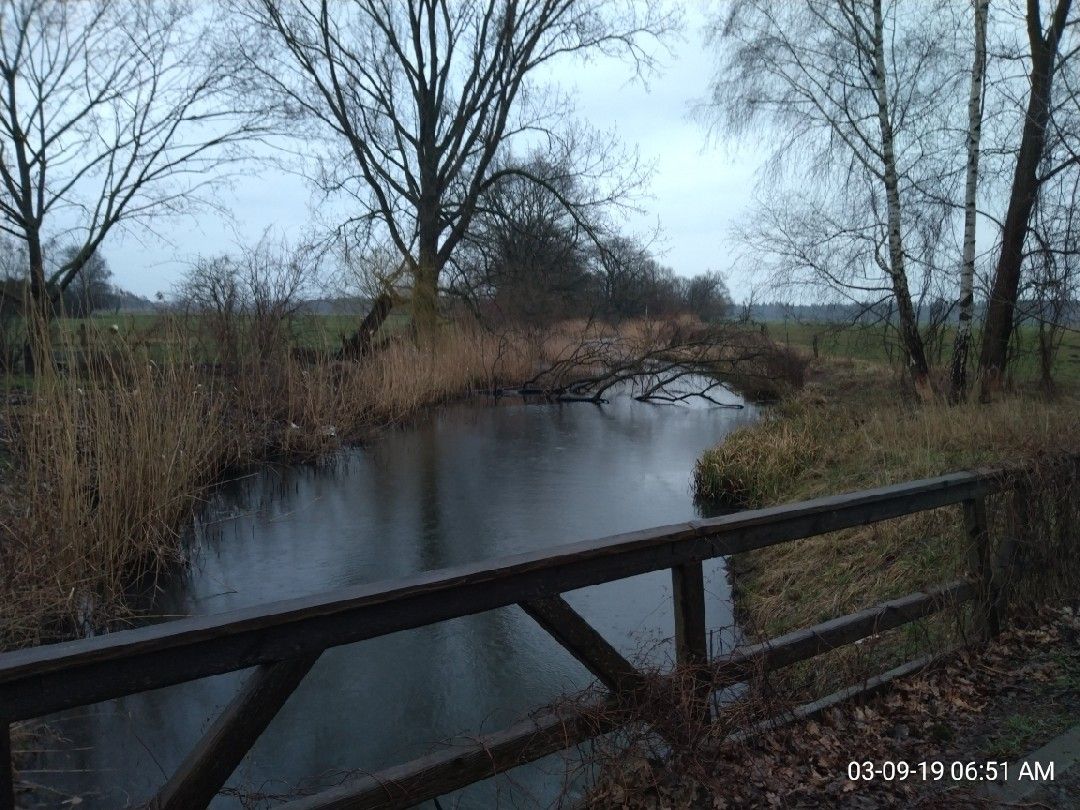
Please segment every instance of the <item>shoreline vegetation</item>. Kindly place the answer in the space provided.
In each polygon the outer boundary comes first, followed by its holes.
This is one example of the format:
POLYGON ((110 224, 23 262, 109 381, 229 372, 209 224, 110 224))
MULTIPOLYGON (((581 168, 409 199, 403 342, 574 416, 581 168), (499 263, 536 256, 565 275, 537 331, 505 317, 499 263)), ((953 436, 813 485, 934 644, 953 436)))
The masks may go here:
MULTIPOLYGON (((701 456, 694 471, 695 496, 747 508, 757 508, 976 468, 1003 466, 1030 469, 1031 502, 1021 519, 1030 539, 1023 546, 1023 585, 1013 590, 1016 611, 1029 614, 1041 604, 1074 596, 1080 576, 1080 504, 1075 467, 1065 461, 1080 451, 1080 397, 1075 385, 1060 388, 1053 396, 1020 387, 992 403, 956 403, 916 401, 903 374, 877 361, 829 357, 811 362, 806 386, 785 396, 757 423, 740 429, 701 456)), ((731 560, 736 613, 749 637, 769 638, 963 576, 967 572, 968 547, 960 509, 941 509, 739 555, 731 560)), ((883 633, 864 644, 836 650, 809 665, 784 671, 785 687, 802 697, 817 696, 926 652, 948 648, 966 631, 941 616, 906 630, 883 633)), ((1001 498, 991 499, 992 531, 1004 531, 1011 507, 1001 498)))
POLYGON ((579 401, 601 396, 610 384, 638 377, 657 379, 680 363, 692 364, 759 398, 780 395, 779 372, 801 368, 788 353, 750 330, 728 326, 707 328, 695 319, 626 322, 617 327, 590 321, 566 321, 546 329, 508 328, 498 331, 462 317, 444 324, 438 341, 423 346, 396 320, 380 334, 377 348, 357 360, 340 360, 331 351, 333 336, 305 337, 320 348, 295 351, 298 340, 282 325, 240 321, 228 327, 164 315, 143 319, 139 331, 113 329, 107 322, 53 323, 53 365, 10 389, 2 419, 5 440, 0 561, 0 649, 58 641, 137 619, 130 605, 152 590, 159 574, 185 563, 184 532, 208 489, 231 469, 273 460, 315 462, 347 443, 362 442, 379 428, 403 424, 429 407, 467 396, 527 384, 535 390, 564 391, 577 380, 593 381, 579 401))
MULTIPOLYGON (((992 543, 1009 533, 1016 539, 1007 586, 1009 622, 1003 636, 984 644, 969 611, 943 612, 774 671, 753 670, 737 693, 724 691, 704 716, 694 709, 703 686, 693 668, 649 672, 652 682, 676 684, 634 706, 638 723, 593 746, 586 759, 599 775, 588 791, 584 807, 653 808, 782 806, 785 795, 799 806, 816 806, 825 795, 838 806, 863 807, 954 806, 972 796, 928 783, 853 782, 844 775, 854 747, 881 762, 933 751, 939 761, 1021 757, 1062 731, 1075 704, 1075 603, 1080 587, 1080 391, 1070 364, 1051 388, 1039 381, 1015 383, 992 402, 952 402, 919 396, 908 374, 889 362, 865 336, 854 336, 861 356, 816 351, 815 325, 805 325, 803 346, 793 341, 806 364, 803 385, 791 385, 759 421, 736 430, 700 457, 693 472, 695 497, 736 508, 765 507, 975 468, 1009 467, 1023 471, 1018 483, 1027 497, 996 496, 986 499, 992 543), (928 663, 884 694, 844 701, 807 720, 795 720, 796 708, 871 682, 871 678, 916 660, 928 663), (648 723, 668 723, 682 729, 684 743, 671 750, 659 744, 648 723)), ((970 566, 969 542, 960 508, 947 507, 732 556, 728 561, 734 613, 746 646, 964 577, 970 566)))

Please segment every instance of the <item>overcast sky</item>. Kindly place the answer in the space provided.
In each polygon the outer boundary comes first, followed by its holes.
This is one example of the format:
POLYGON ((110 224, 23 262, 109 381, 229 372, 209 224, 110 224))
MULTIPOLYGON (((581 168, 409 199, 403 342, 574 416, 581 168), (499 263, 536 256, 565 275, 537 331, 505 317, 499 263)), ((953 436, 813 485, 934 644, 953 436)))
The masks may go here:
MULTIPOLYGON (((725 272, 737 300, 749 293, 748 278, 732 267, 734 247, 729 236, 730 226, 750 201, 758 159, 752 149, 709 144, 703 126, 691 118, 691 106, 705 95, 713 61, 703 46, 701 17, 692 9, 681 44, 676 42, 661 74, 652 78, 646 86, 631 80, 629 65, 614 59, 563 65, 554 72, 561 87, 576 91, 577 115, 594 128, 616 132, 625 144, 638 147, 643 161, 655 161, 655 174, 641 207, 646 211, 626 224, 629 231, 648 232, 658 223, 663 237, 657 248, 662 260, 682 276, 715 269, 725 272)), ((157 222, 157 228, 169 241, 138 231, 114 234, 106 243, 103 251, 120 286, 145 296, 170 292, 188 262, 199 256, 231 251, 239 241, 254 242, 267 229, 287 237, 298 237, 312 221, 313 194, 303 180, 271 167, 256 167, 219 194, 216 201, 232 215, 209 211, 179 219, 157 222)))

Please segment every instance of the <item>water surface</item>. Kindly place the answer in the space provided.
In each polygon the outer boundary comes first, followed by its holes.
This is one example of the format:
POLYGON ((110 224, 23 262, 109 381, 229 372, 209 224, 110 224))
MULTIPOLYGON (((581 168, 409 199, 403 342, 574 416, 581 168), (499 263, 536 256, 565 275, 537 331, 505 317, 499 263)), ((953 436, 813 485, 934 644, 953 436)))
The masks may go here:
MULTIPOLYGON (((690 493, 690 476, 695 458, 730 431, 757 417, 752 407, 736 410, 697 405, 649 405, 618 396, 609 405, 469 402, 441 409, 408 428, 390 431, 365 447, 345 451, 328 467, 268 468, 217 489, 192 537, 192 565, 165 585, 153 609, 161 615, 207 614, 282 599, 702 516, 690 493)), ((369 771, 421 755, 449 736, 504 727, 542 704, 588 685, 590 675, 515 606, 326 651, 229 782, 236 795, 219 797, 213 807, 266 806, 253 797, 285 796, 296 788, 335 784, 350 772, 369 771)), ((231 697, 244 673, 234 673, 120 699, 59 715, 53 726, 66 737, 63 753, 45 754, 26 777, 49 788, 37 796, 44 807, 77 795, 85 808, 135 806, 149 798, 231 697)), ((669 655, 673 626, 669 572, 657 572, 568 594, 567 599, 623 653, 659 660, 669 655)), ((548 761, 467 789, 442 801, 443 807, 548 806, 558 802, 562 761, 548 761)), ((732 623, 724 565, 718 560, 705 566, 709 628, 726 631, 732 623)), ((717 633, 714 644, 730 643, 730 634, 717 633)))

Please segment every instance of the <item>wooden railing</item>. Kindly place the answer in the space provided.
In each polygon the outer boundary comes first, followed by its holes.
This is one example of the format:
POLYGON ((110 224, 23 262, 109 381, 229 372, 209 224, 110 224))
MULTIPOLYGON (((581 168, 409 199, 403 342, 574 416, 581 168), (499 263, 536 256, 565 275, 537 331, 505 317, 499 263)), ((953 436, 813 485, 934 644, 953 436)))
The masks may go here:
MULTIPOLYGON (((62 710, 254 666, 253 673, 149 805, 160 810, 186 810, 207 806, 324 650, 517 603, 608 688, 615 703, 641 686, 643 675, 560 597, 563 592, 663 569, 672 570, 678 663, 706 667, 712 684, 737 683, 751 670, 789 665, 973 599, 982 631, 994 634, 1002 622, 1003 596, 995 584, 986 517, 986 497, 1012 485, 1008 476, 999 472, 968 472, 656 528, 529 553, 215 615, 196 617, 0 655, 0 810, 14 808, 10 724, 62 710), (908 596, 708 660, 702 561, 956 504, 962 505, 972 552, 972 574, 967 579, 908 596)), ((603 714, 551 707, 514 726, 284 805, 289 808, 406 808, 612 730, 603 714)), ((910 671, 921 663, 915 661, 896 672, 910 671)))

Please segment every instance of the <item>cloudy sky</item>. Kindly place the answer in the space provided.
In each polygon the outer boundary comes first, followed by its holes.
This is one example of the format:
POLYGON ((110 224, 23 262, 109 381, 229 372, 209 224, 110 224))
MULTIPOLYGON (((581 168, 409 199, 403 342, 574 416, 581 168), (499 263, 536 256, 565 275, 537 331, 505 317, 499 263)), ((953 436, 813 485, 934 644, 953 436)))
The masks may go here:
MULTIPOLYGON (((659 223, 662 234, 657 250, 663 261, 685 276, 716 268, 726 273, 736 300, 750 292, 747 276, 735 267, 729 228, 749 203, 759 159, 752 148, 710 143, 705 128, 690 116, 694 103, 705 96, 713 59, 703 45, 703 19, 692 7, 681 42, 672 43, 673 55, 665 57, 662 71, 645 85, 632 79, 628 65, 614 59, 562 65, 553 72, 560 86, 575 93, 578 116, 597 129, 616 132, 625 144, 637 147, 643 160, 656 163, 648 197, 640 202, 644 212, 627 223, 628 231, 649 232, 659 223)), ((214 211, 157 223, 161 236, 138 231, 113 235, 103 251, 120 286, 145 296, 170 291, 188 263, 199 255, 228 252, 239 242, 255 242, 265 230, 288 237, 299 236, 311 222, 314 196, 303 180, 271 167, 256 167, 219 194, 216 200, 229 215, 214 211)))

